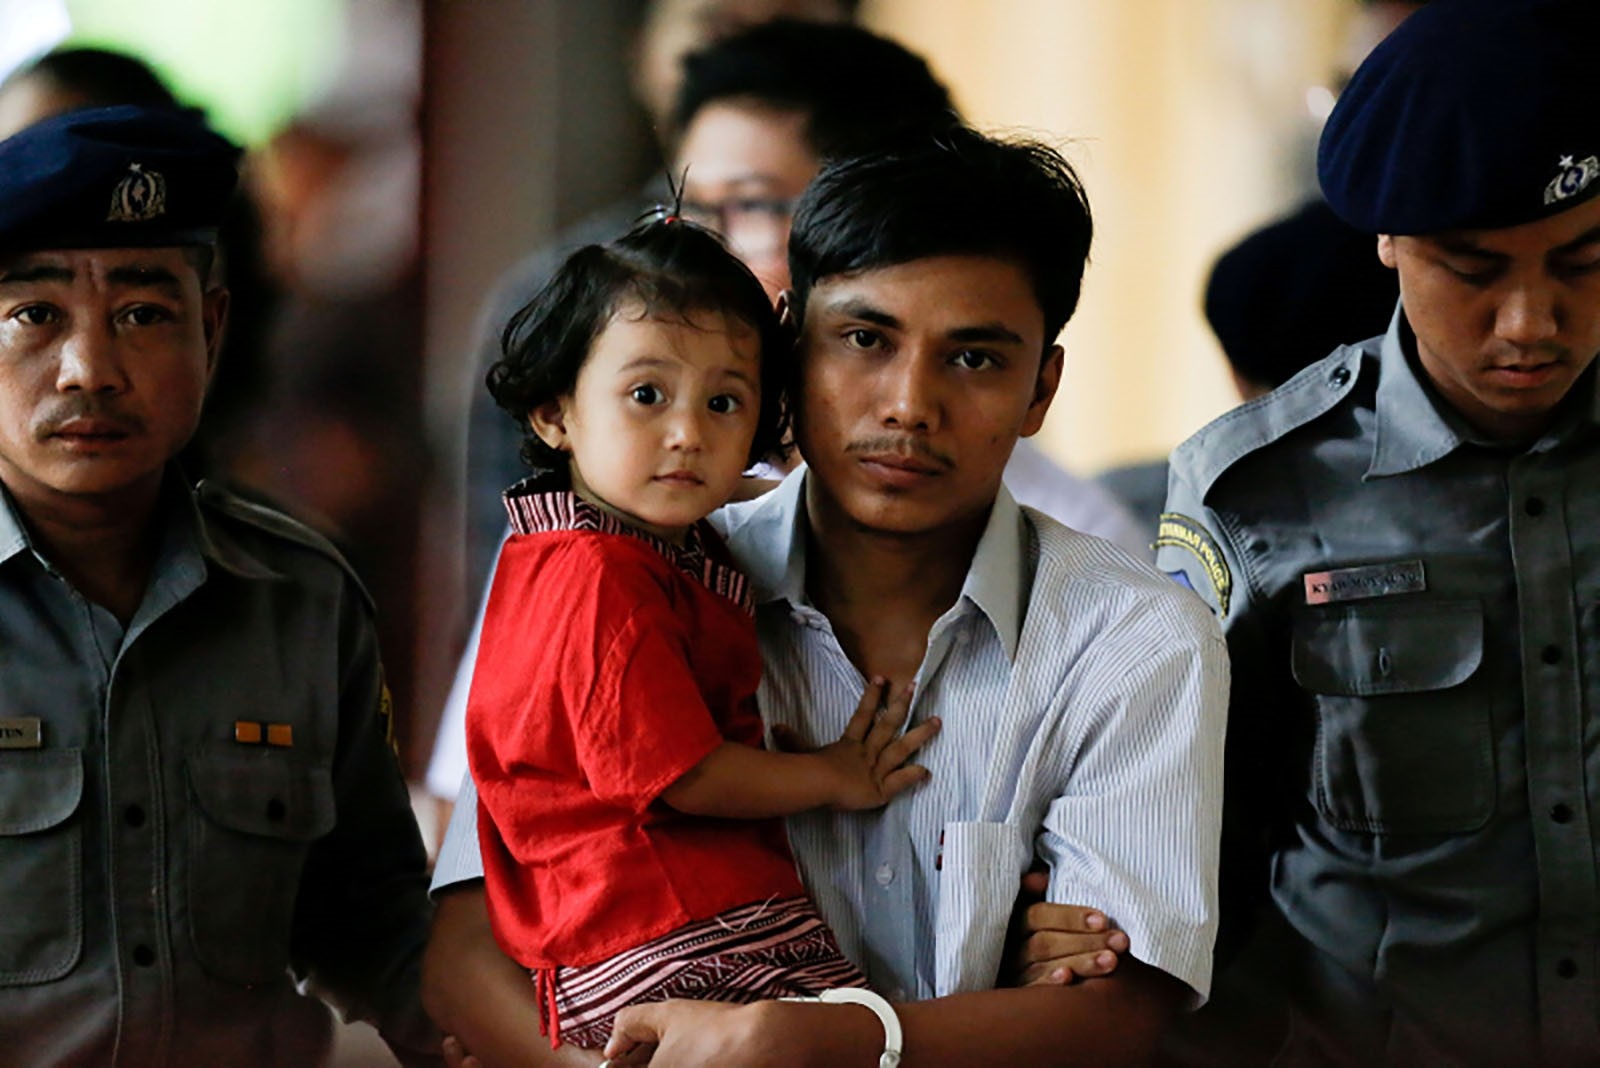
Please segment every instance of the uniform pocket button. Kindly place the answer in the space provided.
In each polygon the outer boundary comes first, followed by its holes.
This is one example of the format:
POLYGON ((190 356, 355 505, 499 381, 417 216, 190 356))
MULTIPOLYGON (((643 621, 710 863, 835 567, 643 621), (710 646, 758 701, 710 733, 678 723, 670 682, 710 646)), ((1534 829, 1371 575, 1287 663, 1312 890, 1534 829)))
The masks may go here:
POLYGON ((1571 979, 1576 977, 1578 973, 1578 967, 1575 961, 1569 958, 1564 958, 1556 963, 1556 974, 1563 979, 1571 979))
POLYGON ((130 804, 124 810, 124 818, 126 825, 132 828, 138 828, 143 826, 146 820, 145 812, 139 804, 130 804))
POLYGON ((1351 376, 1350 370, 1347 367, 1341 366, 1334 369, 1329 376, 1328 383, 1331 388, 1340 388, 1347 384, 1351 376))
POLYGON ((1566 803, 1556 803, 1550 810, 1549 814, 1552 821, 1558 824, 1568 824, 1572 819, 1574 814, 1572 809, 1566 803))
POLYGON ((1554 645, 1546 645, 1541 652, 1541 658, 1544 663, 1548 665, 1554 665, 1559 663, 1562 658, 1562 652, 1560 648, 1554 645))
POLYGON ((283 821, 286 815, 286 808, 283 802, 277 798, 273 798, 268 801, 266 808, 266 817, 270 822, 279 823, 283 821))
POLYGON ((156 957, 152 948, 143 944, 133 947, 132 958, 135 964, 141 967, 150 967, 155 963, 156 957))
POLYGON ((1545 509, 1545 505, 1541 498, 1535 497, 1529 497, 1524 504, 1524 510, 1527 515, 1531 517, 1536 517, 1542 515, 1545 509))

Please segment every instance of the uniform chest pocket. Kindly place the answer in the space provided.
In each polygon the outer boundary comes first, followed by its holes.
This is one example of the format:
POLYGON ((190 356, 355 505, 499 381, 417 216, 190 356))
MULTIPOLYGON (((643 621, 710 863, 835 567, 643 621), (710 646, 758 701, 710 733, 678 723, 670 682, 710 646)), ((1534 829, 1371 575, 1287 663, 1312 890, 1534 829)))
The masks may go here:
POLYGON ((1475 679, 1483 658, 1482 607, 1473 599, 1363 604, 1316 612, 1296 621, 1291 665, 1298 684, 1314 696, 1318 719, 1311 799, 1323 817, 1341 829, 1377 833, 1465 833, 1482 827, 1494 813, 1495 787, 1490 703, 1487 688, 1475 679))
POLYGON ((83 767, 79 749, 0 752, 0 883, 5 886, 6 904, 0 911, 0 987, 42 983, 63 977, 77 964, 82 948, 82 820, 77 814, 82 799, 83 767))
POLYGON ((199 963, 214 976, 241 983, 263 982, 281 976, 288 964, 291 928, 300 879, 310 845, 334 827, 336 810, 330 770, 282 749, 229 749, 200 752, 190 757, 186 771, 195 802, 189 815, 188 912, 192 943, 199 963))

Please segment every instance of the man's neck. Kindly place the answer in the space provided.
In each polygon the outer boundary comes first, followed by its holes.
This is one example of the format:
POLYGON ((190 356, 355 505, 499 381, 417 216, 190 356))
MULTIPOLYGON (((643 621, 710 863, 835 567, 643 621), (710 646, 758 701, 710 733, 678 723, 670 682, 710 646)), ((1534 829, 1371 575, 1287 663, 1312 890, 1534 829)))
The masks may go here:
POLYGON ((36 550, 89 600, 109 610, 124 626, 131 621, 148 585, 159 545, 159 525, 155 518, 161 490, 159 480, 152 486, 104 497, 91 498, 50 495, 29 499, 18 494, 13 496, 36 550))
POLYGON ((923 661, 932 624, 954 604, 959 597, 988 518, 987 512, 963 523, 912 535, 890 534, 864 529, 817 501, 814 492, 807 498, 807 595, 815 606, 828 618, 845 653, 865 676, 881 675, 900 685, 910 681, 923 661))

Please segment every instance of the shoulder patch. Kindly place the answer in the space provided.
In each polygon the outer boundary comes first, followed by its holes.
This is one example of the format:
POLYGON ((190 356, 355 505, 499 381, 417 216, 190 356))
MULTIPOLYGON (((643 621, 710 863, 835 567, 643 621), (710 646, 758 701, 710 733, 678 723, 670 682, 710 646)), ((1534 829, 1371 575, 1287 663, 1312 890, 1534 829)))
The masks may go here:
POLYGON ((335 562, 353 581, 370 609, 375 607, 371 597, 360 577, 338 549, 324 536, 305 524, 273 508, 244 499, 214 482, 203 480, 195 488, 195 496, 202 509, 313 551, 335 562))
MULTIPOLYGON (((1185 550, 1198 560, 1201 574, 1208 580, 1218 611, 1218 618, 1226 618, 1231 600, 1232 576, 1222 550, 1202 524, 1180 513, 1167 512, 1160 515, 1155 548, 1172 547, 1185 550)), ((1192 581, 1183 583, 1193 588, 1192 581)))
MULTIPOLYGON (((1271 393, 1245 403, 1221 415, 1177 447, 1172 454, 1172 465, 1184 469, 1202 500, 1215 481, 1241 459, 1330 411, 1349 395, 1360 378, 1368 351, 1364 345, 1346 345, 1306 368, 1271 393)), ((1370 370, 1376 371, 1377 355, 1374 347, 1370 370)))

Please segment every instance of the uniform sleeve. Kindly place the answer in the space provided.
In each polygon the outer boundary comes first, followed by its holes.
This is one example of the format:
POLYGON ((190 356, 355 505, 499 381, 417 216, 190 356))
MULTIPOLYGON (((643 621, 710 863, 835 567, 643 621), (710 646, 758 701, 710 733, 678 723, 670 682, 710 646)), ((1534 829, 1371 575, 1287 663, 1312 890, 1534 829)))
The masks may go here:
POLYGON ((1244 943, 1269 892, 1269 859, 1275 831, 1272 820, 1290 811, 1292 768, 1286 762, 1293 719, 1285 712, 1296 691, 1289 676, 1288 624, 1271 620, 1271 606, 1251 582, 1250 563, 1223 512, 1207 505, 1193 470, 1192 458, 1181 449, 1174 453, 1157 543, 1157 567, 1197 592, 1222 622, 1232 668, 1225 759, 1225 792, 1221 862, 1222 925, 1216 955, 1225 963, 1244 943))
POLYGON ((333 770, 337 817, 334 829, 312 847, 301 881, 291 948, 293 967, 312 989, 348 1018, 372 1022, 404 1065, 440 1065, 440 1036, 420 1006, 420 963, 430 924, 425 851, 392 745, 390 714, 371 614, 351 582, 345 582, 340 624, 340 729, 333 770))
POLYGON ((1051 866, 1050 901, 1099 904, 1130 936, 1133 955, 1190 985, 1198 1005, 1208 995, 1218 915, 1217 876, 1229 667, 1222 636, 1198 606, 1179 605, 1176 612, 1157 606, 1134 613, 1097 639, 1090 675, 1063 694, 1054 720, 1076 739, 1063 792, 1047 809, 1039 847, 1051 866))

